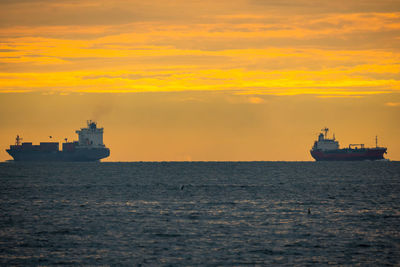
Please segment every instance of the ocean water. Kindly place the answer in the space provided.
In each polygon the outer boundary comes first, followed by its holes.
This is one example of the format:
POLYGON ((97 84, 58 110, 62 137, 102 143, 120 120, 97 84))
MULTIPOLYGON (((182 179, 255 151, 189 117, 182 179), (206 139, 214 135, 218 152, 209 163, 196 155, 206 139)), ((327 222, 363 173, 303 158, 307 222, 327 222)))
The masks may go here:
POLYGON ((142 163, 0 163, 0 265, 89 265, 174 266, 315 265, 400 265, 400 162, 174 162, 142 163))

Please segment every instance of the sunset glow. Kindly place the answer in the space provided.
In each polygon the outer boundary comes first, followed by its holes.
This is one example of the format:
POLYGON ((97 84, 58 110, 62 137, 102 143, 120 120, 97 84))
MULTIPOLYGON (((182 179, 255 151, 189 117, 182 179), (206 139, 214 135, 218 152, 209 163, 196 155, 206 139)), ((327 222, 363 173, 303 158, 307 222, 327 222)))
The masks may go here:
POLYGON ((220 1, 131 1, 127 0, 107 1, 84 0, 80 1, 26 1, 3 1, 0 5, 0 94, 1 160, 9 159, 4 150, 12 141, 17 132, 25 131, 26 139, 40 141, 51 125, 59 135, 72 133, 88 119, 97 119, 105 128, 105 140, 112 150, 111 160, 310 160, 308 150, 321 127, 328 126, 334 129, 344 146, 351 141, 366 142, 378 133, 384 140, 392 159, 400 159, 399 127, 400 104, 400 4, 395 1, 340 1, 322 3, 318 1, 260 1, 256 0, 220 1), (142 138, 143 146, 131 143, 132 153, 124 151, 122 141, 129 137, 142 138), (154 123, 128 119, 138 116, 137 111, 154 123), (181 113, 192 114, 197 124, 181 117, 181 113), (105 110, 100 117, 92 115, 98 107, 105 110), (280 131, 300 132, 296 138, 280 131), (63 124, 55 122, 61 117, 69 117, 63 124), (238 153, 230 153, 233 146, 238 153), (161 105, 164 114, 158 114, 161 105))

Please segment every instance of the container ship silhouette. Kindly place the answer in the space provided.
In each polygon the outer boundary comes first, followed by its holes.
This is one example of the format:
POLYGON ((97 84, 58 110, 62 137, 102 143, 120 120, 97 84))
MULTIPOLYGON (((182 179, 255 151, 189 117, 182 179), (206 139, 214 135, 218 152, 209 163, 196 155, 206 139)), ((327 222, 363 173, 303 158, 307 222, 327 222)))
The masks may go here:
POLYGON ((30 142, 25 142, 21 143, 22 139, 17 134, 15 145, 10 145, 10 148, 5 150, 13 157, 14 161, 98 161, 109 156, 111 151, 103 144, 103 128, 97 128, 97 123, 90 120, 87 123, 87 128, 82 128, 76 131, 79 137, 79 141, 67 142, 67 138, 62 145, 62 150, 59 150, 59 142, 41 142, 40 145, 34 145, 30 142))
POLYGON ((331 140, 327 136, 329 129, 324 127, 318 137, 318 140, 314 142, 314 144, 310 152, 312 157, 317 161, 351 161, 374 160, 382 160, 384 159, 383 155, 386 154, 387 148, 385 147, 378 147, 377 136, 375 140, 376 142, 376 147, 370 148, 365 147, 364 144, 350 144, 348 148, 339 148, 339 143, 335 139, 335 135, 331 140))

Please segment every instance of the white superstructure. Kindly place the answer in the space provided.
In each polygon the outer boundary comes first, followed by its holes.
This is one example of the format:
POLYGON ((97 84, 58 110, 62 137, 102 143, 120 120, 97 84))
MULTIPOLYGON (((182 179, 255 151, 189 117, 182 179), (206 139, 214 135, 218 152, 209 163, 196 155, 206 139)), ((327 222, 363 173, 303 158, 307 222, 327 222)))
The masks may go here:
POLYGON ((327 138, 327 134, 329 130, 328 128, 325 128, 321 130, 325 132, 325 135, 322 133, 319 134, 318 141, 315 141, 313 148, 315 150, 334 150, 339 149, 339 145, 338 141, 335 140, 335 136, 334 135, 332 139, 327 138))
POLYGON ((80 128, 82 129, 76 131, 79 137, 79 147, 93 148, 104 147, 106 146, 103 143, 103 128, 97 128, 97 123, 90 120, 86 122, 88 126, 87 128, 80 128))

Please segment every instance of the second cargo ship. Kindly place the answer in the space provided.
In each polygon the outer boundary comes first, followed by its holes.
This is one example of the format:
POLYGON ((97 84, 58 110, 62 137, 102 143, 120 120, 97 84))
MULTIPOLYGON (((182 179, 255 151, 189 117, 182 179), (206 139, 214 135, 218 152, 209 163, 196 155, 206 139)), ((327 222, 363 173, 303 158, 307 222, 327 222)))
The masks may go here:
POLYGON ((76 131, 80 140, 68 143, 66 138, 64 143, 62 145, 62 150, 59 150, 59 142, 41 142, 40 145, 34 145, 30 142, 25 142, 21 143, 22 138, 17 135, 15 145, 11 145, 6 151, 13 157, 14 161, 98 161, 109 156, 111 151, 103 144, 103 128, 97 128, 97 123, 90 120, 87 123, 87 128, 82 128, 76 131))
POLYGON ((335 140, 335 136, 330 140, 327 135, 329 130, 328 128, 321 129, 324 133, 320 133, 317 141, 315 141, 313 146, 310 152, 312 157, 317 161, 352 161, 375 160, 383 160, 387 150, 387 147, 378 147, 377 136, 376 139, 376 147, 370 148, 365 147, 364 144, 350 144, 348 148, 339 148, 339 143, 335 140))

